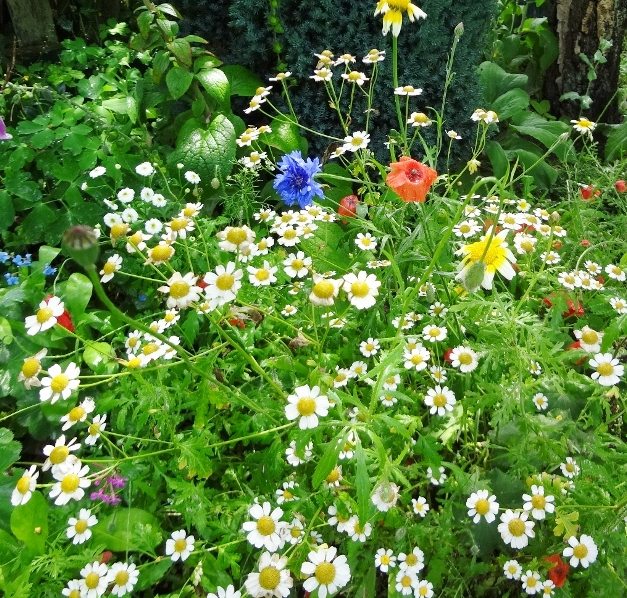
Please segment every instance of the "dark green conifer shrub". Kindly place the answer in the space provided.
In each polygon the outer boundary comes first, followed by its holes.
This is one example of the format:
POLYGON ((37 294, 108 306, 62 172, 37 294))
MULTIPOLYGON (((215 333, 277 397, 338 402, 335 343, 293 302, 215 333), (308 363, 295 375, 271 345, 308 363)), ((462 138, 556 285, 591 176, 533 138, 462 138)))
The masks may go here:
MULTIPOLYGON (((348 52, 357 56, 359 60, 372 48, 387 49, 388 60, 384 61, 378 101, 374 105, 380 110, 373 122, 372 136, 375 150, 384 142, 387 131, 397 127, 394 106, 391 100, 391 36, 381 37, 381 17, 374 17, 375 0, 319 0, 315 4, 298 0, 235 0, 219 3, 207 0, 179 0, 180 7, 187 20, 189 29, 209 40, 210 47, 226 62, 243 64, 262 76, 273 75, 280 60, 300 81, 293 93, 294 108, 304 124, 329 133, 338 134, 338 125, 328 108, 323 86, 308 79, 317 61, 313 54, 328 48, 337 55, 348 52), (279 24, 272 18, 277 15, 279 24)), ((464 22, 464 33, 458 45, 454 66, 456 75, 447 97, 446 128, 456 130, 467 142, 472 135, 470 115, 481 102, 475 69, 484 60, 485 36, 495 15, 497 0, 425 0, 417 3, 428 15, 427 20, 412 24, 405 19, 399 41, 399 83, 423 88, 423 95, 412 100, 411 107, 424 112, 428 106, 440 108, 447 56, 453 40, 455 25, 464 22)), ((354 129, 362 127, 359 112, 363 105, 355 111, 354 129)), ((325 147, 323 142, 312 140, 312 148, 320 151, 325 147)), ((368 67, 359 62, 355 69, 368 73, 368 67)))

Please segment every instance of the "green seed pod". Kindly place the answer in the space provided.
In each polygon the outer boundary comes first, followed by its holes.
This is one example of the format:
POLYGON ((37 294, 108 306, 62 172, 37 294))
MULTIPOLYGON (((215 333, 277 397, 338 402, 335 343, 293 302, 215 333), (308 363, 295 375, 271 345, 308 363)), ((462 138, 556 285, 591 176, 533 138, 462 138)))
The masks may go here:
POLYGON ((473 263, 467 271, 462 281, 463 285, 467 292, 472 293, 478 290, 483 280, 485 272, 485 264, 481 261, 473 263))
POLYGON ((91 227, 83 225, 77 225, 65 231, 62 240, 62 247, 64 254, 71 258, 85 269, 93 269, 99 254, 98 235, 95 229, 91 227))

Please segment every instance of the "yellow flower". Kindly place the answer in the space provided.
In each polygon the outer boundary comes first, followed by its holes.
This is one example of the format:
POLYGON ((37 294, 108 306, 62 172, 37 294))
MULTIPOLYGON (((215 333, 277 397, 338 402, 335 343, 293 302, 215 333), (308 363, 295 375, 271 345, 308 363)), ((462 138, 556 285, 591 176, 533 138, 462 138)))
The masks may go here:
POLYGON ((515 274, 512 264, 516 262, 516 258, 508 248, 508 244, 505 240, 508 230, 503 230, 497 234, 492 235, 492 228, 478 241, 464 246, 456 253, 463 255, 461 271, 458 275, 458 279, 464 280, 471 268, 476 264, 483 264, 483 278, 476 282, 486 289, 491 290, 494 276, 497 271, 508 280, 512 279, 515 274))
POLYGON ((412 22, 417 19, 426 18, 427 14, 409 0, 378 0, 374 15, 383 14, 383 35, 387 35, 391 28, 394 36, 398 37, 401 29, 403 17, 403 13, 407 13, 408 18, 412 22))

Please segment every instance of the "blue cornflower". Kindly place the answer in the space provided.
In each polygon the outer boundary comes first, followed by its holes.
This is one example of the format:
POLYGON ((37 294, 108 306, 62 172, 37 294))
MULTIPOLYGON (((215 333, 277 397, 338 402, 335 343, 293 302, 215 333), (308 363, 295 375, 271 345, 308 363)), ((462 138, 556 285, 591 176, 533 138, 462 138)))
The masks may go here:
POLYGON ((19 284, 19 278, 16 274, 8 273, 8 272, 4 274, 4 277, 6 281, 9 286, 13 286, 19 284))
POLYGON ((57 268, 51 266, 50 264, 46 264, 43 269, 43 272, 44 276, 51 276, 55 274, 57 272, 57 268))
POLYGON ((304 160, 300 151, 294 151, 285 155, 278 164, 281 173, 275 178, 273 186, 287 206, 297 204, 303 209, 312 203, 314 197, 324 197, 320 184, 313 180, 314 175, 321 171, 320 164, 318 158, 304 160))
POLYGON ((0 251, 0 264, 4 264, 8 262, 10 258, 10 254, 4 251, 0 251))
POLYGON ((26 267, 32 264, 32 256, 31 254, 27 254, 26 253, 24 257, 23 258, 20 254, 15 255, 12 261, 16 266, 21 267, 26 267))

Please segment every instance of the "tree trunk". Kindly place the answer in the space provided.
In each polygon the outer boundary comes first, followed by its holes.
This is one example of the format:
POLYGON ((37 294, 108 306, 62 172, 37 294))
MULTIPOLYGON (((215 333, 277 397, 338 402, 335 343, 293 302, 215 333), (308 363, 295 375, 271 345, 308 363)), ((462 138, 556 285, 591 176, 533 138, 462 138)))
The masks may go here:
POLYGON ((7 4, 18 43, 18 58, 37 56, 48 53, 59 45, 55 30, 52 11, 48 0, 7 0, 7 4))
POLYGON ((618 86, 619 70, 621 54, 625 41, 625 30, 627 26, 627 0, 553 0, 548 6, 550 23, 557 34, 559 43, 559 51, 557 63, 547 73, 545 85, 545 96, 551 103, 553 114, 574 118, 584 115, 596 121, 602 115, 603 122, 621 122, 616 93, 618 86), (596 66, 596 79, 590 82, 588 78, 589 67, 582 59, 580 55, 585 54, 592 63, 595 52, 599 49, 602 40, 610 40, 614 44, 606 53, 607 62, 596 66), (560 96, 569 92, 575 92, 583 96, 587 93, 593 101, 588 109, 583 109, 578 101, 570 100, 560 100, 560 96))

